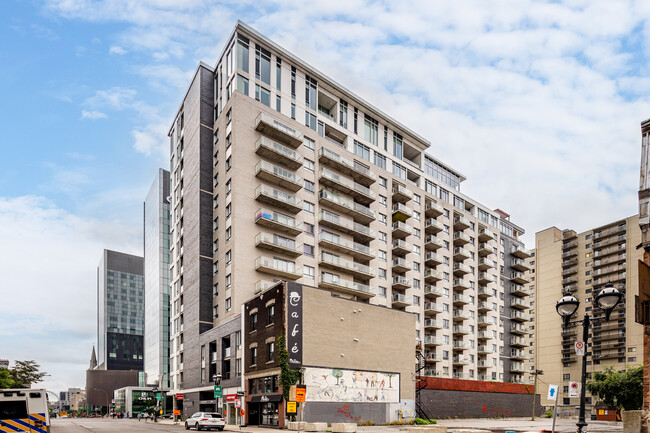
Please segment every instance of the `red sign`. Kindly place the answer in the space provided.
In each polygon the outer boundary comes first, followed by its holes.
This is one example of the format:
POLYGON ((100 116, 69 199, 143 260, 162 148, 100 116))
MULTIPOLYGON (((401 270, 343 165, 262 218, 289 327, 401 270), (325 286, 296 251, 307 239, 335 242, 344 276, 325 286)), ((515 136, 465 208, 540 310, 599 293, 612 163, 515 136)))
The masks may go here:
POLYGON ((176 399, 179 400, 183 400, 184 398, 184 394, 182 393, 177 393, 176 395, 176 399))
POLYGON ((228 402, 233 402, 237 399, 237 395, 235 394, 228 394, 226 395, 225 395, 227 403, 228 402))
POLYGON ((305 402, 306 394, 306 386, 304 385, 297 385, 296 388, 296 402, 305 402))

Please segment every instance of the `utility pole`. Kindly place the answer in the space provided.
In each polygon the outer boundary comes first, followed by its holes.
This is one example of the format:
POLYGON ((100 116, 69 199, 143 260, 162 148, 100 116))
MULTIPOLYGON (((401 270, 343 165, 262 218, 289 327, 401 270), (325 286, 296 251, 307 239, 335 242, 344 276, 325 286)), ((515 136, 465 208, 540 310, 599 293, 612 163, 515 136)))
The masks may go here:
POLYGON ((648 419, 650 415, 650 319, 650 280, 650 267, 650 119, 641 123, 642 141, 642 151, 640 169, 640 183, 638 195, 639 201, 639 224, 642 234, 642 242, 640 246, 644 248, 643 262, 639 262, 639 294, 635 302, 636 316, 636 321, 644 325, 643 344, 643 399, 641 427, 641 433, 650 433, 650 423, 648 419))
MULTIPOLYGON (((534 377, 534 384, 532 408, 532 416, 531 421, 535 421, 536 396, 537 390, 538 375, 543 375, 543 371, 538 369, 534 369, 531 373, 534 377)), ((540 393, 540 397, 541 399, 541 395, 540 393)))

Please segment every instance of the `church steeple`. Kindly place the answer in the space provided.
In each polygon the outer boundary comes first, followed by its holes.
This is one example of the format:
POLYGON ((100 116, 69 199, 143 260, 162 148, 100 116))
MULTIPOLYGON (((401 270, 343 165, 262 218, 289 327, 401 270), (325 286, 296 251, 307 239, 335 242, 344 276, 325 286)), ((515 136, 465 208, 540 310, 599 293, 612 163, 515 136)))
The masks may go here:
POLYGON ((92 370, 96 368, 97 366, 97 361, 95 349, 94 345, 93 344, 92 352, 91 356, 89 369, 92 370))

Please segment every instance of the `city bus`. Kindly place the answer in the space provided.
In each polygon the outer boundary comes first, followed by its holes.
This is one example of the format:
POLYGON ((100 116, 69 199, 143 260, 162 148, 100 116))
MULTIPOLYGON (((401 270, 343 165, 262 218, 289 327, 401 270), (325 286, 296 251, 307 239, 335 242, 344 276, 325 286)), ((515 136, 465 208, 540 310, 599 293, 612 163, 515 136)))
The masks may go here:
POLYGON ((50 433, 50 422, 48 406, 47 393, 45 389, 0 389, 0 432, 50 433))

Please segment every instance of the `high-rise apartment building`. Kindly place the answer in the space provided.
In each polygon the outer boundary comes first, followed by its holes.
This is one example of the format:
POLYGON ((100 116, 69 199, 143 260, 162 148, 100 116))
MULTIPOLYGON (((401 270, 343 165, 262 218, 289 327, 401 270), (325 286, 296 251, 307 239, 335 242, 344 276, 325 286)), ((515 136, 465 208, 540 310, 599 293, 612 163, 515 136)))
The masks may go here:
POLYGON ((242 304, 277 280, 288 280, 329 290, 338 296, 415 313, 417 326, 406 338, 421 343, 428 375, 462 379, 524 382, 521 358, 512 358, 512 352, 525 345, 523 323, 527 322, 526 259, 530 255, 518 238, 524 233, 504 212, 492 210, 460 192, 465 177, 427 152, 430 142, 244 24, 238 23, 215 67, 200 64, 170 130, 171 172, 171 273, 172 295, 171 366, 172 388, 184 390, 185 404, 195 404, 191 392, 206 393, 199 401, 206 400, 212 388, 211 374, 227 367, 233 378, 241 377, 241 341, 235 325, 222 333, 227 342, 205 338, 208 332, 238 319, 242 304))
POLYGON ((97 270, 98 285, 97 289, 98 297, 98 344, 97 357, 98 369, 105 370, 143 370, 144 297, 143 257, 108 250, 104 250, 103 255, 97 270))
MULTIPOLYGON (((562 230, 552 227, 536 234, 535 262, 533 268, 535 272, 534 290, 535 296, 535 327, 534 366, 544 371, 543 382, 560 385, 560 404, 579 405, 579 398, 569 398, 568 393, 569 382, 579 382, 581 377, 581 359, 576 354, 574 346, 575 342, 582 339, 582 324, 565 327, 555 308, 557 301, 567 292, 578 298, 581 304, 571 320, 580 322, 586 313, 597 320, 592 323, 587 351, 592 355, 587 358, 587 373, 591 374, 611 365, 620 370, 643 363, 643 348, 642 325, 635 323, 634 295, 638 293, 638 259, 642 259, 642 250, 636 248, 642 240, 637 215, 579 233, 572 230, 562 230), (609 321, 605 322, 603 313, 594 302, 595 297, 606 284, 611 284, 626 295, 612 313, 609 321)), ((595 403, 587 393, 587 408, 595 403)))
POLYGON ((146 197, 144 204, 144 286, 145 290, 144 309, 145 314, 144 331, 144 368, 147 383, 156 384, 165 388, 169 388, 169 349, 170 335, 169 331, 170 313, 170 286, 169 275, 170 253, 170 231, 169 170, 159 169, 156 177, 146 197))

